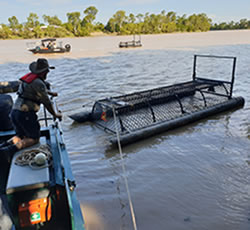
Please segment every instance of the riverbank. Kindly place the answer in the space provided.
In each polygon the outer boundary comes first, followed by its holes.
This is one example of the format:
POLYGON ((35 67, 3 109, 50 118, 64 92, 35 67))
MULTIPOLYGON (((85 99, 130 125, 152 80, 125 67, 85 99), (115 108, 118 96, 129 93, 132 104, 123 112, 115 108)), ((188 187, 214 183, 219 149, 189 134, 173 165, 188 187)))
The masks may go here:
MULTIPOLYGON (((228 30, 226 31, 211 31, 207 32, 185 33, 157 34, 159 35, 141 35, 142 47, 136 49, 145 50, 165 50, 163 49, 196 50, 200 47, 209 46, 233 45, 246 44, 250 44, 250 30, 228 30)), ((132 41, 133 36, 98 36, 75 38, 62 38, 57 41, 62 41, 64 45, 69 43, 73 49, 70 53, 60 54, 54 54, 42 55, 48 58, 83 58, 90 57, 107 56, 117 52, 125 52, 130 50, 134 50, 134 48, 126 49, 120 49, 118 45, 120 41, 132 41)), ((15 62, 29 63, 41 55, 36 55, 33 54, 27 50, 27 43, 30 42, 40 41, 40 39, 34 39, 32 40, 0 40, 0 63, 15 62)))

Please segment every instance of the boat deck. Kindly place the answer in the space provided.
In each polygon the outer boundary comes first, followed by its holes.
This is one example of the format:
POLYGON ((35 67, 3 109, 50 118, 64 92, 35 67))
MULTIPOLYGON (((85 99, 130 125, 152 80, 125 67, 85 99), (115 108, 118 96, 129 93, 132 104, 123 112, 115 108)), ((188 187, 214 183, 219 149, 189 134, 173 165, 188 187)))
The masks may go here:
POLYGON ((46 140, 43 136, 41 139, 40 137, 40 143, 33 146, 17 152, 15 154, 13 157, 10 167, 9 175, 6 190, 6 194, 10 194, 19 191, 29 190, 34 189, 46 187, 48 186, 50 182, 50 178, 49 169, 48 167, 38 168, 40 169, 36 170, 33 169, 28 165, 21 166, 16 164, 15 162, 18 156, 20 156, 23 152, 24 151, 28 150, 37 149, 42 144, 46 144, 46 140))

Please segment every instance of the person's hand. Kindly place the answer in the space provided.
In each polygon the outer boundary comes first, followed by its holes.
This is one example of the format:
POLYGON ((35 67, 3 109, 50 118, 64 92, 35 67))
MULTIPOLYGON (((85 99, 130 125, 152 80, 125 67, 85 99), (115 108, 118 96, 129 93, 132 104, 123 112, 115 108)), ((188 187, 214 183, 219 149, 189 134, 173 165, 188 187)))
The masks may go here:
POLYGON ((58 93, 56 92, 49 92, 49 94, 53 97, 57 97, 58 95, 58 93))
POLYGON ((56 113, 54 117, 55 121, 57 119, 59 119, 60 122, 62 119, 62 114, 60 113, 56 113))

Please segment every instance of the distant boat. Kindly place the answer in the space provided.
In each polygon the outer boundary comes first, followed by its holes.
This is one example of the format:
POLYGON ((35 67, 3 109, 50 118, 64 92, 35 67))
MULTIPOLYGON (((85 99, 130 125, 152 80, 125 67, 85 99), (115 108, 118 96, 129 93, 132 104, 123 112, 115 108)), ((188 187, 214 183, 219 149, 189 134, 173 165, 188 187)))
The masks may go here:
POLYGON ((122 48, 136 47, 140 47, 142 46, 141 41, 141 36, 139 35, 138 34, 139 38, 138 40, 135 39, 135 35, 133 35, 133 39, 132 41, 122 42, 119 43, 119 47, 122 48))
POLYGON ((57 43, 55 38, 49 38, 41 40, 40 44, 38 44, 35 42, 31 42, 27 43, 28 49, 30 51, 35 54, 39 54, 54 53, 61 53, 70 52, 71 48, 72 47, 68 44, 67 43, 64 47, 61 41, 57 45, 57 43))

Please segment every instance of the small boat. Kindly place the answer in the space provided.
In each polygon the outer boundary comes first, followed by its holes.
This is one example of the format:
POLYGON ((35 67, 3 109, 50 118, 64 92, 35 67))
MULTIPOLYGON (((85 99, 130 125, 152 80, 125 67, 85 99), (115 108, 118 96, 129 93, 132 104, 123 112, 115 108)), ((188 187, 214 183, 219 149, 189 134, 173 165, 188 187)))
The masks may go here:
POLYGON ((61 53, 70 52, 71 48, 72 47, 68 44, 67 43, 64 47, 62 43, 63 42, 58 42, 58 45, 55 38, 49 38, 41 40, 40 44, 34 43, 36 42, 31 42, 27 43, 28 49, 30 51, 35 54, 42 54, 57 53, 61 53))
POLYGON ((210 116, 226 111, 242 107, 244 104, 244 98, 240 97, 233 97, 232 93, 235 76, 236 57, 232 57, 205 55, 194 55, 193 76, 191 81, 176 84, 133 93, 124 95, 101 99, 94 103, 91 111, 84 111, 70 115, 70 118, 77 122, 83 122, 90 121, 110 134, 108 137, 111 146, 116 146, 118 142, 118 137, 121 144, 126 145, 169 130, 174 129, 210 116), (232 80, 216 80, 198 76, 197 71, 197 60, 202 58, 211 59, 225 59, 230 61, 232 65, 232 70, 229 76, 225 76, 232 80))
MULTIPOLYGON (((85 230, 84 221, 79 202, 77 198, 75 189, 76 183, 72 171, 67 151, 63 140, 62 131, 58 122, 53 121, 45 115, 39 122, 46 123, 41 129, 40 143, 31 147, 16 152, 11 160, 6 158, 1 158, 0 165, 0 195, 2 202, 4 214, 8 216, 12 224, 11 230, 19 229, 20 230, 35 229, 48 230, 52 229, 65 230, 85 230), (38 157, 31 160, 33 153, 36 156, 44 152, 44 146, 47 146, 47 153, 50 153, 50 159, 47 154, 46 164, 42 164, 37 161, 38 157), (28 160, 25 165, 19 162, 23 163, 28 160), (24 153, 29 154, 24 157, 24 153)), ((15 135, 14 130, 10 128, 9 130, 1 129, 0 134, 0 142, 5 141, 15 135)))
POLYGON ((137 40, 135 39, 135 35, 133 35, 133 39, 132 41, 122 42, 119 43, 119 47, 122 48, 138 47, 141 47, 142 45, 141 41, 141 37, 139 34, 139 39, 137 40))

